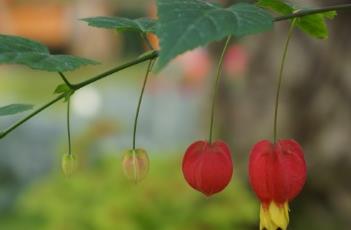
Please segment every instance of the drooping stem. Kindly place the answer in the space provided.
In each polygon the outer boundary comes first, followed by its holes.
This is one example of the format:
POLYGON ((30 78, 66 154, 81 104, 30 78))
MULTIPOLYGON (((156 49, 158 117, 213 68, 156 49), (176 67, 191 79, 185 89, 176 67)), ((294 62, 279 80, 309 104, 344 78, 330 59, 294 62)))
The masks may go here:
POLYGON ((273 130, 274 142, 275 143, 277 139, 277 124, 278 114, 279 100, 281 87, 282 83, 284 67, 287 54, 290 41, 292 37, 293 32, 296 21, 296 18, 294 18, 291 23, 288 33, 287 39, 285 44, 282 58, 279 72, 277 89, 276 94, 275 101, 274 120, 274 126, 273 130))
POLYGON ((68 154, 70 155, 72 154, 71 149, 71 137, 70 122, 70 100, 72 99, 68 98, 67 105, 67 132, 68 136, 67 134, 68 138, 68 154))
POLYGON ((230 41, 231 36, 228 36, 227 38, 224 46, 220 57, 218 66, 217 71, 215 83, 213 93, 212 102, 211 115, 210 122, 209 141, 210 145, 212 143, 213 131, 214 121, 215 111, 216 99, 218 92, 219 87, 220 77, 222 73, 222 70, 224 55, 227 49, 228 45, 230 41))
MULTIPOLYGON (((73 90, 77 90, 111 75, 112 74, 145 61, 157 58, 159 55, 158 51, 154 50, 154 51, 147 55, 143 56, 131 61, 111 69, 105 72, 101 73, 96 76, 84 81, 77 84, 71 84, 73 90)), ((338 11, 351 9, 351 4, 343 4, 339 5, 335 5, 331 6, 312 9, 305 10, 301 10, 298 12, 289 15, 276 17, 272 20, 275 22, 283 21, 295 18, 331 11, 336 10, 338 11)), ((31 113, 8 128, 0 132, 0 139, 2 139, 6 136, 24 123, 44 110, 48 108, 66 96, 62 94, 48 102, 44 105, 31 113)))
POLYGON ((149 75, 152 69, 154 61, 152 58, 149 62, 146 73, 144 79, 141 92, 139 98, 137 107, 134 122, 133 134, 132 147, 134 151, 136 147, 136 135, 138 119, 140 111, 140 109, 144 93, 146 85, 148 78, 149 75))

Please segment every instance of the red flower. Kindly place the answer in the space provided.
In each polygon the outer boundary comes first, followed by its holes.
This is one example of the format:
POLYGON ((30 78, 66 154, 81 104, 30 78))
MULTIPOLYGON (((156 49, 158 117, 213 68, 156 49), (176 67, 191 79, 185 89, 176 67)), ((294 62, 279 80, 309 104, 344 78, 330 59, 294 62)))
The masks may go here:
POLYGON ((288 210, 288 202, 294 199, 301 191, 306 180, 306 166, 303 151, 300 145, 295 140, 281 140, 274 144, 265 140, 257 143, 253 148, 250 154, 249 167, 249 173, 250 183, 257 196, 261 201, 261 225, 260 229, 275 230, 278 228, 286 229, 289 221, 288 210))
POLYGON ((222 141, 217 141, 213 143, 209 143, 206 141, 197 141, 190 145, 186 151, 183 159, 182 168, 184 177, 190 186, 208 196, 210 196, 223 190, 227 186, 231 179, 233 172, 233 165, 230 150, 227 144, 222 141))

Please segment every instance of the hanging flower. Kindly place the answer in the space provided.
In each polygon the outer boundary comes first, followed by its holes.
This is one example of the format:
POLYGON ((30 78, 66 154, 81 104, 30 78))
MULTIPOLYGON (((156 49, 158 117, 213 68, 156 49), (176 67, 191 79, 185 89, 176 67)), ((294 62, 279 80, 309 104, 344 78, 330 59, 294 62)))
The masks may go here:
POLYGON ((129 180, 134 182, 137 183, 144 179, 146 176, 148 172, 149 168, 149 161, 148 156, 145 150, 141 149, 132 149, 130 150, 129 150, 124 153, 122 163, 123 171, 125 175, 129 180))
POLYGON ((303 151, 300 145, 295 140, 281 140, 274 144, 264 139, 256 144, 251 151, 249 162, 249 175, 250 183, 257 196, 261 200, 260 217, 260 230, 275 230, 279 229, 286 230, 289 222, 289 210, 288 203, 294 199, 301 191, 306 180, 306 166, 303 151))
POLYGON ((183 159, 182 168, 184 177, 190 186, 208 196, 210 196, 223 190, 231 180, 233 172, 233 165, 230 150, 227 144, 222 141, 218 141, 211 143, 204 141, 197 141, 190 145, 186 151, 183 159))
POLYGON ((77 164, 76 156, 72 154, 67 154, 69 153, 62 155, 61 166, 62 170, 64 175, 68 177, 72 175, 76 170, 78 165, 77 164))

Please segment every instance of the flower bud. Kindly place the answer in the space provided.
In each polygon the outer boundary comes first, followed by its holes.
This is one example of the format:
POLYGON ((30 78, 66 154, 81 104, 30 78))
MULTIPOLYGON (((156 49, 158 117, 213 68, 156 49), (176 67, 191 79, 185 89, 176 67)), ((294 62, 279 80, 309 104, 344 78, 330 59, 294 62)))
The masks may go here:
POLYGON ((77 163, 76 156, 72 154, 68 154, 68 153, 63 155, 61 163, 62 170, 64 175, 68 177, 69 176, 70 176, 76 171, 77 167, 77 163))
POLYGON ((149 168, 149 161, 148 156, 146 151, 142 149, 137 149, 133 150, 128 150, 124 153, 123 157, 122 164, 123 171, 128 180, 138 183, 139 182, 145 178, 148 172, 149 168))

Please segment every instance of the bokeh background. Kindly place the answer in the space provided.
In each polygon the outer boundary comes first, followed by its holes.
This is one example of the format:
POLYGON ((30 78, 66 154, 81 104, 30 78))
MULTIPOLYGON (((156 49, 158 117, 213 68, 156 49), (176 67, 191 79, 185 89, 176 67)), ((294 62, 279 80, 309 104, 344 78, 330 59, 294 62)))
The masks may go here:
MULTIPOLYGON (((279 61, 288 26, 288 22, 278 22, 271 32, 233 41, 226 55, 215 124, 217 137, 230 143, 235 163, 235 176, 224 192, 209 198, 191 189, 181 175, 181 158, 188 144, 208 136, 210 97, 221 42, 189 52, 177 58, 162 72, 150 78, 142 106, 137 135, 137 146, 147 149, 151 162, 149 175, 142 183, 135 185, 126 180, 121 169, 121 158, 123 151, 131 146, 133 121, 137 100, 146 66, 142 64, 118 73, 76 92, 72 100, 72 122, 73 150, 79 158, 79 170, 72 178, 65 178, 60 171, 61 156, 67 152, 65 121, 65 105, 61 102, 32 119, 0 141, 0 229, 51 229, 55 230, 108 229, 258 229, 258 203, 247 182, 247 170, 248 154, 252 145, 260 139, 272 139, 273 105, 279 61)), ((304 147, 308 168, 308 180, 302 193, 292 204, 290 229, 347 230, 351 228, 351 185, 350 181, 351 163, 350 154, 351 128, 351 13, 340 12, 338 17, 329 23, 330 35, 328 40, 314 40, 296 30, 290 48, 280 106, 279 137, 296 139, 304 147)), ((0 33, 18 35, 40 41, 47 45, 53 53, 68 53, 101 61, 101 65, 83 68, 67 74, 71 82, 78 82, 135 57, 147 49, 139 35, 131 33, 119 34, 113 31, 88 27, 80 18, 98 16, 157 17, 154 0, 0 0, 0 33)), ((53 97, 53 89, 62 82, 57 74, 35 71, 25 67, 0 65, 0 106, 18 102, 41 105, 53 97)), ((292 2, 305 6, 319 6, 349 2, 347 0, 309 0, 292 2)), ((4 129, 26 114, 0 118, 0 128, 4 129)), ((156 49, 158 44, 154 37, 148 37, 156 49)), ((236 1, 221 1, 226 5, 236 1)))

